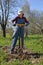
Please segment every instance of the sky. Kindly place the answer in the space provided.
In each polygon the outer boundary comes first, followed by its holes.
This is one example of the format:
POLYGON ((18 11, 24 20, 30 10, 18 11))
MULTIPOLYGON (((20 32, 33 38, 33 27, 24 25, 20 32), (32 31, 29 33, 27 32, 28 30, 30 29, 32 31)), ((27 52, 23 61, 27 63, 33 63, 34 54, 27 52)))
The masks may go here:
POLYGON ((28 0, 30 7, 31 10, 34 10, 43 11, 43 0, 28 0))
MULTIPOLYGON (((43 0, 27 0, 30 6, 30 10, 35 10, 42 11, 43 13, 43 0)), ((25 2, 25 0, 17 0, 19 5, 20 6, 16 9, 18 9, 18 11, 25 2), (19 9, 19 7, 20 7, 20 8, 19 9)), ((10 16, 11 20, 14 16, 17 16, 17 12, 13 15, 12 13, 10 16)))
MULTIPOLYGON (((27 0, 30 6, 30 10, 34 10, 43 11, 43 0, 27 0)), ((21 0, 23 1, 19 0, 18 3, 19 5, 18 10, 22 8, 21 7, 25 2, 24 1, 26 0, 21 0), (21 5, 21 3, 22 3, 22 4, 21 5)), ((10 14, 12 15, 11 19, 13 19, 14 15, 16 18, 17 15, 17 11, 15 15, 10 14)))

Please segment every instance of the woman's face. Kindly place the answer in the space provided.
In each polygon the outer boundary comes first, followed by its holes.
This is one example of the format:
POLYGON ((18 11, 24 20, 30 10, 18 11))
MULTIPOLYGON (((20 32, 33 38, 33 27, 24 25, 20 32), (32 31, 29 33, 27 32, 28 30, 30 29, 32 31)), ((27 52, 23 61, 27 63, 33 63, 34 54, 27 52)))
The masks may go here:
POLYGON ((19 17, 22 18, 23 16, 22 12, 20 15, 19 13, 19 17))

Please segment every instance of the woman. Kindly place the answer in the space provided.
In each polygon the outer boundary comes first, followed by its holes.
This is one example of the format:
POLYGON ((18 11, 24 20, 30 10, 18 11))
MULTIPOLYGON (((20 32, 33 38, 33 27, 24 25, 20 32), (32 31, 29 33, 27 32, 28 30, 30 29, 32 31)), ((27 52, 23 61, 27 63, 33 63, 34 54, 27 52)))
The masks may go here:
MULTIPOLYGON (((26 18, 25 18, 22 10, 18 12, 18 16, 13 19, 12 22, 13 24, 15 21, 16 27, 16 29, 14 34, 12 38, 11 50, 11 54, 15 53, 14 52, 14 50, 18 37, 20 38, 21 36, 22 42, 22 48, 24 48, 24 24, 26 23, 27 26, 29 23, 26 18)), ((19 43, 19 47, 20 49, 20 45, 19 43)))

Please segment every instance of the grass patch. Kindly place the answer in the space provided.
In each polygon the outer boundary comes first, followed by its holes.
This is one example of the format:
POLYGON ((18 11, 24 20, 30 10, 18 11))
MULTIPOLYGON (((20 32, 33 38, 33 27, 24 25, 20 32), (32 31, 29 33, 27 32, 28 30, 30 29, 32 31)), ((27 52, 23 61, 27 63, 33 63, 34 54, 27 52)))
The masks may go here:
MULTIPOLYGON (((29 35, 28 38, 24 38, 24 43, 25 47, 30 49, 34 52, 38 52, 43 53, 43 42, 41 40, 43 36, 43 35, 29 35)), ((0 65, 43 65, 43 60, 39 62, 34 63, 34 64, 31 62, 27 60, 22 60, 24 61, 20 60, 15 60, 15 59, 10 62, 5 62, 4 60, 6 56, 6 53, 2 50, 0 48, 0 65)), ((12 38, 7 32, 7 34, 6 38, 5 38, 0 35, 0 46, 10 46, 11 44, 12 38)), ((17 42, 17 44, 18 44, 18 43, 17 42)))

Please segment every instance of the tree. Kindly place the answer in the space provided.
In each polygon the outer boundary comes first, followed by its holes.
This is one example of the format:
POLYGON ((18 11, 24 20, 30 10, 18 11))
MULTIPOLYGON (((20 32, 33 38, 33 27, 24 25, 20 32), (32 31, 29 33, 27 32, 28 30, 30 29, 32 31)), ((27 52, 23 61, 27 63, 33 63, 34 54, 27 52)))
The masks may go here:
MULTIPOLYGON (((36 10, 32 10, 31 12, 29 4, 27 0, 25 0, 25 3, 23 7, 22 8, 26 17, 27 17, 30 22, 30 24, 28 28, 29 30, 28 29, 29 32, 34 34, 35 32, 35 34, 38 33, 43 33, 43 12, 40 12, 36 10), (27 4, 26 5, 26 3, 27 3, 27 4)), ((25 28, 26 36, 28 35, 27 30, 27 28, 25 28)))
POLYGON ((25 2, 22 8, 23 11, 26 17, 27 17, 27 19, 30 14, 30 8, 29 4, 27 0, 25 0, 25 2), (27 3, 27 4, 26 5, 26 3, 27 3))
POLYGON ((39 11, 34 10, 32 11, 30 16, 29 18, 31 23, 33 23, 31 25, 32 32, 34 28, 34 32, 37 33, 38 32, 38 33, 43 33, 43 13, 40 13, 39 11), (38 30, 36 31, 36 30, 38 30), (39 32, 38 31, 39 31, 39 32))
POLYGON ((9 6, 10 0, 3 0, 5 1, 1 0, 0 0, 0 4, 1 14, 1 22, 0 22, 3 32, 3 36, 6 37, 6 25, 8 20, 9 12, 9 6))
MULTIPOLYGON (((27 20, 30 15, 30 8, 29 4, 27 0, 25 0, 25 4, 23 5, 22 9, 24 13, 24 15, 26 16, 27 20), (26 3, 27 3, 27 4, 26 5, 26 3)), ((28 26, 26 26, 25 29, 25 36, 28 37, 28 26)))
POLYGON ((15 9, 17 11, 16 7, 19 7, 18 2, 17 0, 0 0, 0 9, 1 13, 0 16, 1 14, 1 19, 0 23, 3 31, 3 36, 6 37, 6 26, 8 21, 9 15, 12 15, 12 13, 15 14, 15 9))
POLYGON ((43 34, 43 11, 40 16, 40 25, 41 31, 43 34))

